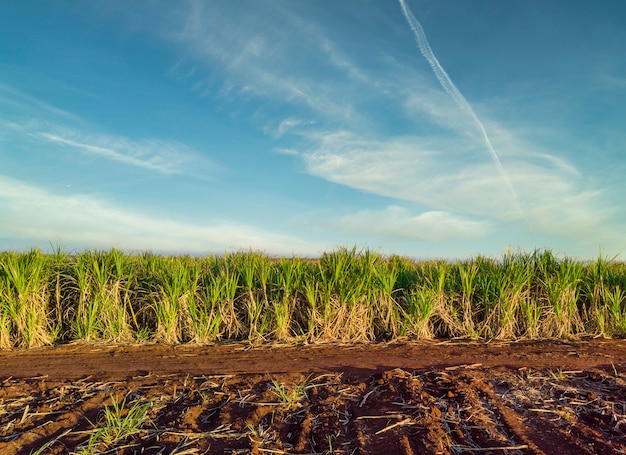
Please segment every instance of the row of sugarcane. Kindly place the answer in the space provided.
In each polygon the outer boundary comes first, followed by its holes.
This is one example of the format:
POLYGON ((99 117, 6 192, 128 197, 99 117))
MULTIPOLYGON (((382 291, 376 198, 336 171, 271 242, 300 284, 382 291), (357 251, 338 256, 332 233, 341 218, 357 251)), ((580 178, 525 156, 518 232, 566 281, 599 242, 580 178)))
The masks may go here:
POLYGON ((253 250, 204 257, 156 255, 148 252, 126 253, 116 249, 68 254, 59 249, 48 255, 38 250, 0 252, 0 349, 29 348, 76 340, 121 342, 206 343, 227 340, 291 343, 312 342, 363 342, 402 339, 434 339, 462 337, 484 339, 570 338, 588 336, 621 337, 626 336, 626 264, 602 257, 589 262, 558 256, 547 250, 509 253, 497 258, 477 257, 461 261, 437 260, 420 261, 395 255, 386 256, 370 250, 344 247, 323 254, 318 258, 275 258, 253 250))

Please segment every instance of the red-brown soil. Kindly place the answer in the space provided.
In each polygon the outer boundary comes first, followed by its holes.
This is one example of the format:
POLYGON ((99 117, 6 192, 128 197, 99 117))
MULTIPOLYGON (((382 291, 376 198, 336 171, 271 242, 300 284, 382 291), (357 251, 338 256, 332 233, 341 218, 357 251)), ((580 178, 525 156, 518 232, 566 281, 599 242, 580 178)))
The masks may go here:
POLYGON ((478 342, 406 343, 343 346, 329 345, 251 347, 246 344, 125 346, 72 344, 51 348, 20 351, 0 351, 0 454, 57 454, 100 453, 123 454, 289 454, 625 454, 626 444, 626 340, 591 340, 575 342, 482 343, 478 342), (144 409, 143 419, 129 434, 96 432, 106 427, 105 412, 118 408, 122 418, 131 410, 144 409))

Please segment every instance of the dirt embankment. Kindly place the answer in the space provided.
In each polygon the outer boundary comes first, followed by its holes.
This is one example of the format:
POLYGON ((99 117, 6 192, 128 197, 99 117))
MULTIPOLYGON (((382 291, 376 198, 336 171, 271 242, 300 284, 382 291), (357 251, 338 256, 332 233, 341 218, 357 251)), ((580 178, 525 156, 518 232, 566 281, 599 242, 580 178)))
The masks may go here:
POLYGON ((207 346, 120 346, 75 344, 37 350, 0 352, 0 454, 70 454, 77 453, 162 454, 226 453, 427 454, 491 453, 496 454, 626 454, 626 340, 594 340, 573 343, 555 342, 495 343, 459 342, 340 346, 326 345, 251 348, 242 344, 207 346), (120 428, 125 420, 136 424, 120 428))

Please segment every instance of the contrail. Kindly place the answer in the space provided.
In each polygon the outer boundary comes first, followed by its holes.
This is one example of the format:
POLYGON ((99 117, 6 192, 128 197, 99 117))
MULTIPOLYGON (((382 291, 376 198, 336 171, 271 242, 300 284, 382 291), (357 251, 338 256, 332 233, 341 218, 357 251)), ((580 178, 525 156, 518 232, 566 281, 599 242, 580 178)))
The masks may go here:
POLYGON ((519 202, 517 193, 494 148, 483 124, 473 110, 471 106, 452 81, 435 56, 429 44, 422 26, 409 9, 404 0, 399 0, 401 8, 408 23, 415 35, 420 51, 429 63, 434 73, 444 90, 459 106, 470 114, 481 132, 485 143, 499 172, 504 179, 514 199, 517 210, 522 217, 526 218, 519 202))

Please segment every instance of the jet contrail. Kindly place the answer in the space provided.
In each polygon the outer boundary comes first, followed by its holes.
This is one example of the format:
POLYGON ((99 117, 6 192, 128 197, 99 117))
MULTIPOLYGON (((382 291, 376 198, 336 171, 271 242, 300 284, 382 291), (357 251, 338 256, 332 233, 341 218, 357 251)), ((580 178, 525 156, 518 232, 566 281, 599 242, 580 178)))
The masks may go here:
POLYGON ((490 152, 497 169, 506 182, 509 190, 513 196, 516 207, 521 216, 526 218, 520 204, 516 191, 497 154, 494 148, 483 124, 473 110, 471 106, 462 94, 454 84, 435 56, 429 44, 422 26, 409 9, 404 0, 399 0, 401 8, 408 23, 415 35, 420 51, 429 63, 434 73, 444 90, 459 106, 470 114, 481 132, 485 143, 490 152))

